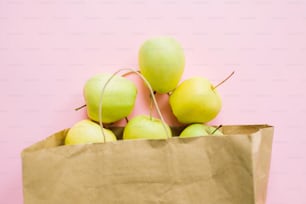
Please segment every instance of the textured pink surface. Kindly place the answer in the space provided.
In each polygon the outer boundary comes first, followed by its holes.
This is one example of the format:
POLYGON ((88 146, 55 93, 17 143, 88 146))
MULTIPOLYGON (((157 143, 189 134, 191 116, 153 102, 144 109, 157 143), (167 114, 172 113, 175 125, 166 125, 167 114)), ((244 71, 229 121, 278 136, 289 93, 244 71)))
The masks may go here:
MULTIPOLYGON (((25 147, 61 129, 68 127, 85 116, 85 111, 74 112, 74 108, 83 104, 82 87, 86 79, 95 73, 108 71, 112 72, 121 67, 137 67, 137 51, 143 40, 154 35, 171 35, 177 38, 185 48, 187 63, 184 78, 196 75, 206 76, 214 83, 218 83, 234 69, 236 75, 219 89, 224 104, 222 112, 212 123, 237 124, 268 123, 276 126, 267 204, 299 204, 306 203, 306 139, 305 134, 306 104, 306 0, 230 1, 209 1, 205 0, 193 1, 182 1, 160 0, 155 1, 133 0, 96 0, 92 1, 78 0, 40 0, 36 1, 2 0, 0 4, 0 79, 1 99, 0 114, 1 126, 0 149, 0 203, 22 203, 22 189, 20 152, 25 147)), ((141 103, 140 98, 134 114, 147 112, 145 103, 141 103)))

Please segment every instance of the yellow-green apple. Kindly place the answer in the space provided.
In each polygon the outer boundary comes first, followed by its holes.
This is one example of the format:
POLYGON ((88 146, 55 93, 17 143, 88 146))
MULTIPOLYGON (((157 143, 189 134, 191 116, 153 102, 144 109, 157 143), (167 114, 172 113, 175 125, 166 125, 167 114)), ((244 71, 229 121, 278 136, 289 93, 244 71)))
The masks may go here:
POLYGON ((140 71, 143 75, 149 82, 153 89, 155 91, 159 93, 167 93, 171 91, 176 87, 180 80, 184 70, 185 62, 184 52, 181 46, 178 41, 173 38, 164 36, 166 37, 157 37, 149 39, 142 44, 139 51, 139 63, 140 71))
POLYGON ((127 124, 124 129, 123 135, 123 139, 166 139, 172 135, 171 130, 167 124, 163 124, 162 121, 156 118, 145 115, 140 115, 133 117, 127 124))
POLYGON ((209 80, 201 77, 196 77, 185 80, 181 83, 173 92, 170 96, 169 101, 173 114, 175 115, 179 122, 184 123, 204 123, 209 121, 215 118, 220 111, 222 106, 221 99, 216 89, 209 80))
POLYGON ((223 135, 223 134, 220 130, 215 127, 202 124, 192 124, 188 126, 180 133, 179 137, 183 138, 190 137, 202 136, 215 135, 223 135))
MULTIPOLYGON (((111 123, 119 120, 129 115, 134 108, 137 92, 137 88, 133 82, 123 77, 119 76, 114 76, 109 82, 105 88, 102 98, 102 123, 111 123)), ((85 84, 83 92, 86 103, 87 109, 87 113, 89 118, 95 121, 99 121, 99 105, 101 97, 101 93, 105 85, 112 75, 108 74, 99 74, 90 78, 85 84)))
POLYGON ((103 143, 104 141, 104 136, 105 134, 105 140, 106 142, 113 141, 117 141, 116 137, 112 131, 108 129, 103 128, 104 135, 103 136, 102 130, 100 126, 94 122, 86 119, 87 120, 82 120, 73 125, 69 130, 66 136, 65 141, 65 145, 85 144, 92 143, 103 143))

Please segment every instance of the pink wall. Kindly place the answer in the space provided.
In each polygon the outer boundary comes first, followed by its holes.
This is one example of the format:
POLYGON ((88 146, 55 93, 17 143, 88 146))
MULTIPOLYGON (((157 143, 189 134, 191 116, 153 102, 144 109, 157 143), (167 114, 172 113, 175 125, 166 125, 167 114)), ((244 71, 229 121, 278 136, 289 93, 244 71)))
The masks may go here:
MULTIPOLYGON (((87 78, 99 72, 110 72, 123 67, 137 67, 137 52, 140 45, 146 38, 157 35, 171 35, 177 38, 185 49, 187 63, 184 78, 196 75, 208 77, 213 83, 218 83, 233 70, 237 71, 234 77, 219 89, 224 104, 221 114, 211 123, 236 124, 269 123, 276 126, 273 150, 273 156, 268 194, 268 204, 292 203, 297 204, 306 202, 306 139, 303 126, 306 120, 306 70, 306 0, 234 1, 182 1, 160 0, 155 1, 135 0, 97 0, 93 1, 75 0, 42 0, 38 1, 2 0, 0 6, 0 91, 1 95, 0 116, 1 126, 0 149, 0 203, 22 203, 21 163, 20 154, 23 148, 61 129, 68 127, 85 116, 85 111, 74 112, 74 108, 83 104, 82 87, 87 78)), ((139 102, 134 114, 147 112, 145 103, 139 102)), ((172 120, 170 115, 168 121, 172 120)))

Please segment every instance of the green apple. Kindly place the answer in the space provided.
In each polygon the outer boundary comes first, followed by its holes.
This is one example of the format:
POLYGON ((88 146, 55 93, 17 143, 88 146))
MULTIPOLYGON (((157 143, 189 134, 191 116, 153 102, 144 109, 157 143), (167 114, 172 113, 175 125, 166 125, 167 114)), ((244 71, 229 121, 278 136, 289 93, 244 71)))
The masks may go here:
POLYGON ((189 123, 204 123, 210 121, 216 117, 220 111, 222 106, 221 99, 215 88, 210 81, 204 78, 200 77, 194 77, 184 81, 174 90, 169 99, 169 101, 173 114, 175 115, 179 122, 188 124, 189 123))
MULTIPOLYGON (((107 85, 104 93, 102 97, 102 123, 111 123, 119 120, 129 115, 134 107, 137 93, 137 89, 134 83, 127 79, 123 77, 119 76, 114 76, 111 80, 107 85)), ((112 75, 108 74, 98 74, 89 79, 85 84, 83 93, 87 108, 87 113, 89 118, 95 121, 99 121, 99 105, 100 101, 101 93, 106 83, 112 75)))
POLYGON ((163 124, 162 121, 156 118, 144 115, 140 115, 133 117, 127 124, 124 129, 123 135, 123 139, 127 140, 128 139, 166 139, 172 135, 171 130, 167 124, 163 124))
MULTIPOLYGON (((85 144, 92 143, 103 143, 104 141, 104 137, 102 133, 102 130, 100 126, 94 122, 89 120, 81 120, 72 126, 69 130, 66 136, 65 141, 65 145, 85 144)), ((112 131, 104 128, 103 131, 105 135, 105 140, 106 142, 113 141, 117 141, 116 137, 112 131)))
POLYGON ((223 135, 223 134, 218 128, 216 131, 216 127, 206 125, 202 124, 192 124, 188 126, 180 133, 179 137, 183 138, 190 137, 202 136, 215 135, 223 135))
POLYGON ((155 37, 148 40, 144 42, 140 48, 139 53, 139 63, 140 71, 143 75, 149 82, 153 89, 154 90, 159 93, 167 93, 175 89, 180 80, 184 70, 185 63, 185 59, 183 50, 179 43, 173 38, 169 37, 155 37))

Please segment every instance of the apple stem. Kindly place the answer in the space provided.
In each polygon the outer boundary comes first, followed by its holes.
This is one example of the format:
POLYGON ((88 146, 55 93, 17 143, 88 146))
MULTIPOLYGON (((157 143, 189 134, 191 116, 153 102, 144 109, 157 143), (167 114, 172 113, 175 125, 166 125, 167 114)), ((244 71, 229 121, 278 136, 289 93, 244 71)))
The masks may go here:
POLYGON ((225 78, 225 79, 215 86, 214 87, 213 89, 215 89, 221 85, 225 82, 230 78, 232 77, 235 72, 233 71, 230 75, 225 78))
POLYGON ((75 111, 79 111, 81 109, 86 107, 86 104, 83 105, 74 109, 75 111))
POLYGON ((126 123, 130 122, 129 121, 128 117, 125 117, 125 118, 126 123))
POLYGON ((216 128, 211 134, 213 134, 223 126, 221 125, 220 125, 217 127, 216 128))

